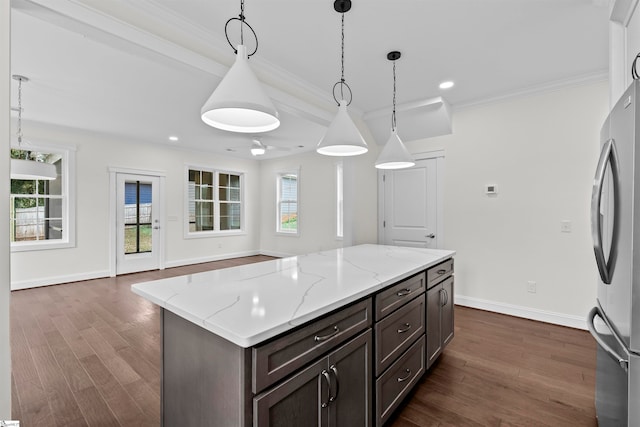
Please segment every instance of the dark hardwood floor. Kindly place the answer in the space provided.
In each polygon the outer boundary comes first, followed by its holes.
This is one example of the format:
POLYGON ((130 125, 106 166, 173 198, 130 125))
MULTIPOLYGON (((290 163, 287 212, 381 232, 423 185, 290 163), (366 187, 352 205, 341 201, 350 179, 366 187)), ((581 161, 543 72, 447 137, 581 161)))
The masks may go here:
MULTIPOLYGON (((266 260, 271 257, 257 256, 169 269, 11 292, 12 387, 12 418, 21 421, 21 427, 44 426, 160 426, 160 361, 159 310, 156 306, 132 293, 129 285, 138 282, 266 260)), ((436 426, 596 426, 594 404, 595 360, 595 343, 587 332, 456 306, 456 336, 434 367, 423 379, 389 424, 395 427, 436 426)))

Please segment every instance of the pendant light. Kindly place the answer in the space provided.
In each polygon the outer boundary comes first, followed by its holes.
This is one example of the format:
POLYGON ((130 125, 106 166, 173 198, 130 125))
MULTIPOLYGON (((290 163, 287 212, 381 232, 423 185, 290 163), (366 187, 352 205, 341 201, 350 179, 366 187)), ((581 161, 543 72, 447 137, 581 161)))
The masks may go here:
MULTIPOLYGON (((41 161, 29 159, 30 152, 25 150, 25 159, 11 159, 10 166, 10 175, 11 179, 28 180, 55 180, 57 177, 56 167, 52 164, 41 161)), ((24 151, 22 145, 22 82, 27 82, 29 79, 23 76, 13 74, 12 78, 18 81, 18 127, 17 132, 18 148, 24 151)))
POLYGON ((366 153, 368 150, 367 144, 355 125, 348 113, 347 106, 351 103, 352 97, 351 89, 345 81, 344 74, 344 14, 351 9, 351 0, 335 0, 333 9, 342 14, 341 63, 341 79, 333 86, 333 96, 338 105, 338 111, 335 118, 331 123, 326 133, 317 146, 316 151, 321 154, 331 156, 352 156, 366 153), (336 96, 336 88, 340 89, 340 101, 336 96), (348 91, 349 100, 345 100, 345 90, 348 91))
POLYGON ((379 169, 398 169, 411 167, 415 165, 415 161, 402 142, 397 133, 396 116, 396 60, 401 57, 400 51, 392 51, 387 54, 387 59, 393 62, 393 105, 391 125, 391 134, 376 162, 375 167, 379 169))
POLYGON ((257 52, 258 44, 257 35, 251 26, 245 21, 244 10, 244 0, 241 0, 241 11, 239 17, 230 18, 225 25, 225 34, 229 43, 236 54, 235 62, 201 109, 201 118, 206 124, 219 129, 227 131, 245 133, 253 133, 270 131, 276 129, 280 124, 277 110, 248 64, 248 58, 257 52), (240 21, 240 44, 235 49, 229 39, 228 26, 231 21, 240 21), (244 26, 251 30, 256 41, 256 47, 252 53, 247 54, 247 49, 244 43, 244 26))

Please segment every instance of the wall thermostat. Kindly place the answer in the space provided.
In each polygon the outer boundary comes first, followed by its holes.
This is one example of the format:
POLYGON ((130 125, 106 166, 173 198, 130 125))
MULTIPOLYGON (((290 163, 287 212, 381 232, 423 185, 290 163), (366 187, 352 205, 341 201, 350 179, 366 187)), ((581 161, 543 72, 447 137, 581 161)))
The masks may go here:
POLYGON ((488 195, 494 195, 498 193, 497 187, 495 184, 485 185, 485 193, 488 195))

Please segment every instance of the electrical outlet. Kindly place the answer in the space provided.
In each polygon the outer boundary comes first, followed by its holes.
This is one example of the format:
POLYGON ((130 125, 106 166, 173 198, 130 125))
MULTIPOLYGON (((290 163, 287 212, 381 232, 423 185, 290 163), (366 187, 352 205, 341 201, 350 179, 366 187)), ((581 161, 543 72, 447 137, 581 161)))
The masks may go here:
POLYGON ((527 281, 527 285, 526 286, 527 292, 532 293, 536 293, 537 291, 537 283, 534 281, 527 281))

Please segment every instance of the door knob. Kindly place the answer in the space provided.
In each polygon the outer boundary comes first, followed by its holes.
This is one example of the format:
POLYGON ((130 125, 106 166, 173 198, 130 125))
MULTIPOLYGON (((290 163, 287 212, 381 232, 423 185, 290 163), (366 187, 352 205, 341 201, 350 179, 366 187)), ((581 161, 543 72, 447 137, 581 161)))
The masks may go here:
POLYGON ((427 238, 431 238, 432 239, 436 237, 435 234, 432 233, 424 236, 427 238))

